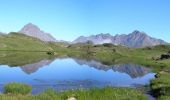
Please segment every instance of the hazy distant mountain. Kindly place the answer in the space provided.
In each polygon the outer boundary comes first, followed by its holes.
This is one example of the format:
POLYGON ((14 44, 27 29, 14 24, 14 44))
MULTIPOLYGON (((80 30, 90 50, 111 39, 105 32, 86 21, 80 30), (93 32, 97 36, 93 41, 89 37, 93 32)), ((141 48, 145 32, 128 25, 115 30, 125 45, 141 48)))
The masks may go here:
POLYGON ((0 36, 3 35, 7 35, 4 33, 0 32, 0 36))
POLYGON ((113 36, 108 33, 106 34, 101 33, 101 34, 96 35, 92 35, 88 37, 81 36, 72 42, 75 43, 84 43, 88 41, 92 41, 95 45, 96 44, 111 43, 115 45, 124 45, 130 47, 136 47, 134 48, 140 47, 153 46, 162 44, 166 44, 166 42, 162 40, 154 38, 151 37, 146 34, 147 33, 141 32, 136 30, 136 31, 133 32, 127 35, 126 34, 118 35, 113 36))
POLYGON ((53 37, 48 33, 46 33, 41 30, 39 29, 41 28, 39 28, 35 25, 31 23, 30 23, 26 25, 18 32, 21 33, 22 33, 26 35, 34 37, 46 42, 56 42, 56 39, 53 37))

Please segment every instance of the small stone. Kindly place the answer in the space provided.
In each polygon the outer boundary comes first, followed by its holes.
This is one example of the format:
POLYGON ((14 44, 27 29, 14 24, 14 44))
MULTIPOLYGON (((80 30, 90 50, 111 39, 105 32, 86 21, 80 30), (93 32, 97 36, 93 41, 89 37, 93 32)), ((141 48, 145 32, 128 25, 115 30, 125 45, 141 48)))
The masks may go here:
POLYGON ((66 100, 77 100, 75 97, 71 97, 66 100))

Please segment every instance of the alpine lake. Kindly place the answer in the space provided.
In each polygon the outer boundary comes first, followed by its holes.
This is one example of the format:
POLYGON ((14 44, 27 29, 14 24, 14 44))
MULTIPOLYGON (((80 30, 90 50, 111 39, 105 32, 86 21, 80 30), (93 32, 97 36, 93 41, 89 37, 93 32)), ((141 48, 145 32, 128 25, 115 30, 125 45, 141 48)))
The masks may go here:
POLYGON ((102 88, 105 87, 123 87, 138 88, 143 87, 149 84, 151 79, 155 78, 155 73, 152 72, 152 69, 149 68, 141 65, 130 63, 107 65, 95 60, 89 59, 91 60, 71 57, 66 56, 60 57, 54 57, 50 58, 44 57, 40 54, 37 55, 41 55, 41 57, 37 56, 36 53, 28 56, 28 55, 24 56, 25 53, 21 55, 22 54, 12 53, 6 53, 8 52, 2 53, 1 51, 0 56, 0 90, 1 94, 3 92, 3 88, 5 84, 13 82, 22 83, 28 84, 32 86, 32 94, 36 94, 41 92, 45 90, 46 89, 51 88, 57 91, 73 90, 78 89, 102 88))

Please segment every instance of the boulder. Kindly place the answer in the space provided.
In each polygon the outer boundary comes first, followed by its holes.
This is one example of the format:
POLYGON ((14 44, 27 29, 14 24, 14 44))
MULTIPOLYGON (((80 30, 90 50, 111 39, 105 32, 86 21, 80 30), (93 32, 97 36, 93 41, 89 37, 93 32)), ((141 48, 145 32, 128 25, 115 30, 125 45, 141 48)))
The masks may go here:
POLYGON ((164 59, 169 59, 170 57, 170 55, 168 54, 162 54, 160 58, 161 60, 164 59))
POLYGON ((52 51, 45 52, 49 55, 54 55, 54 52, 53 51, 52 51))

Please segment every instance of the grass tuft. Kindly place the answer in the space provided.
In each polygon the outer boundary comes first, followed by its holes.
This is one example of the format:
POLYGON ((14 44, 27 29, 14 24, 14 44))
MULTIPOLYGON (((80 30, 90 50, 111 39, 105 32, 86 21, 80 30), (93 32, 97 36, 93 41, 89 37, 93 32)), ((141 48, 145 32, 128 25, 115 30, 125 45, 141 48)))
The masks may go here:
POLYGON ((4 89, 4 93, 7 94, 24 94, 22 95, 29 94, 31 92, 32 88, 32 87, 26 84, 16 83, 9 83, 5 85, 4 89))

